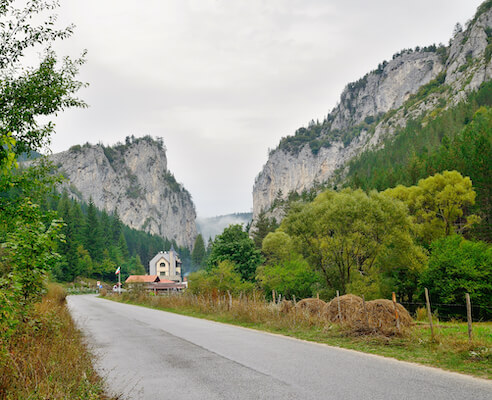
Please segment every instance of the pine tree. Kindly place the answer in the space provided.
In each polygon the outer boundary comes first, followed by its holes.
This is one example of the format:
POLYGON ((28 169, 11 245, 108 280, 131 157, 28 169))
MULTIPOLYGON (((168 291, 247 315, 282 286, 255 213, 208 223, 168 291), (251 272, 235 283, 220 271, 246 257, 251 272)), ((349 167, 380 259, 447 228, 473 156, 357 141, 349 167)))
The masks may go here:
POLYGON ((60 242, 57 250, 62 257, 58 266, 59 275, 58 278, 65 281, 72 281, 80 273, 78 256, 77 251, 78 244, 75 238, 75 231, 70 217, 71 205, 66 190, 60 199, 58 206, 58 214, 60 218, 62 218, 65 224, 60 232, 64 235, 64 241, 60 242))
POLYGON ((99 223, 97 215, 97 211, 91 197, 89 201, 85 223, 83 231, 83 244, 85 248, 89 253, 93 261, 102 261, 103 255, 103 247, 102 243, 99 223))
POLYGON ((191 257, 194 267, 201 268, 205 265, 204 264, 206 256, 206 251, 204 242, 203 238, 201 234, 200 234, 196 237, 193 249, 191 255, 191 257))
POLYGON ((123 257, 123 259, 127 259, 129 257, 129 253, 127 245, 127 243, 123 234, 122 232, 120 235, 118 246, 121 251, 121 253, 123 257))
POLYGON ((118 211, 116 207, 112 215, 111 232, 112 237, 112 241, 111 243, 115 245, 119 243, 120 237, 122 233, 123 227, 123 225, 119 217, 118 211))
POLYGON ((104 209, 101 213, 100 221, 99 222, 100 226, 101 238, 101 242, 104 249, 105 249, 109 248, 112 244, 112 225, 109 216, 105 210, 104 209))
POLYGON ((275 218, 271 218, 267 217, 265 212, 261 211, 258 216, 257 220, 254 223, 252 233, 253 240, 257 249, 262 249, 262 240, 266 237, 268 233, 275 231, 279 226, 277 223, 275 218))

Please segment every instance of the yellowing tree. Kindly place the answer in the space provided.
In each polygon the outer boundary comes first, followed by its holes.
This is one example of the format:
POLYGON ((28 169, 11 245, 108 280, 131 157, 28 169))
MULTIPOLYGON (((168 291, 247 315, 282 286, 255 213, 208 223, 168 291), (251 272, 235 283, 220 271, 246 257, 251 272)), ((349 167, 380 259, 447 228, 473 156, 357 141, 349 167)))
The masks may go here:
POLYGON ((479 220, 478 216, 468 213, 468 208, 475 203, 476 194, 472 187, 472 181, 467 177, 463 177, 458 171, 445 171, 441 174, 437 174, 419 181, 417 186, 405 187, 401 185, 383 192, 387 196, 401 200, 406 204, 416 226, 418 235, 425 243, 429 244, 435 239, 455 233, 461 233, 479 220))

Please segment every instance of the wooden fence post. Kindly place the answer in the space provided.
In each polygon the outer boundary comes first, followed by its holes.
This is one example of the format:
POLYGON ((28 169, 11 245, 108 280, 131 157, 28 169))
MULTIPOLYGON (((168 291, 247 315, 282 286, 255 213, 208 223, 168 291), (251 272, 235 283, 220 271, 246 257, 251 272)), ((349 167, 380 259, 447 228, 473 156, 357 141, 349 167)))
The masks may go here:
POLYGON ((275 290, 272 290, 272 300, 275 305, 276 299, 275 294, 275 290))
POLYGON ((423 288, 425 289, 425 295, 427 308, 427 312, 430 326, 431 332, 431 336, 433 340, 434 338, 434 333, 433 329, 432 316, 430 303, 428 290, 427 288, 423 288))
POLYGON ((396 296, 395 292, 392 292, 392 299, 394 307, 395 317, 396 322, 396 326, 399 332, 400 332, 400 325, 399 316, 396 303, 396 296))
POLYGON ((336 292, 337 298, 338 309, 338 313, 339 321, 342 322, 341 309, 339 294, 339 293, 338 289, 336 292))
POLYGON ((368 329, 370 328, 369 325, 369 321, 368 314, 366 306, 365 297, 363 293, 362 297, 363 303, 363 307, 365 318, 366 325, 368 329))
POLYGON ((468 330, 469 342, 473 341, 472 340, 472 319, 471 306, 471 302, 469 293, 467 293, 465 294, 466 300, 467 316, 468 326, 468 330))

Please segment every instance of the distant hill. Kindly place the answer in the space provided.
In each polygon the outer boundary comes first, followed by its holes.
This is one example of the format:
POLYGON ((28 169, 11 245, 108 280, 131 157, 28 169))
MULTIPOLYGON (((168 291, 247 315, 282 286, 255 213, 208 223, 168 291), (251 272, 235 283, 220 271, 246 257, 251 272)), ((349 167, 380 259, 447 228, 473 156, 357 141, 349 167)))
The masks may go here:
POLYGON ((206 244, 209 238, 214 239, 215 236, 221 233, 227 227, 232 224, 241 224, 246 225, 251 222, 252 218, 252 213, 233 213, 235 214, 230 214, 207 218, 197 218, 196 223, 198 232, 201 233, 204 239, 206 244))

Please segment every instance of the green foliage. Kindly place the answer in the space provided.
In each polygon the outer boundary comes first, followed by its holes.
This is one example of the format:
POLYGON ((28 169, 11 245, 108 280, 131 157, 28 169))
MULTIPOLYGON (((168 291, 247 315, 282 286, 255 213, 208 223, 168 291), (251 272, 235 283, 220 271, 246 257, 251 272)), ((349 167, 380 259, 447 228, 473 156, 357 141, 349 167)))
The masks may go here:
POLYGON ((480 307, 482 315, 475 315, 474 318, 490 318, 492 314, 492 246, 485 243, 468 241, 457 235, 453 235, 433 242, 431 255, 429 259, 429 265, 420 278, 421 287, 428 287, 432 302, 438 304, 465 304, 465 293, 469 293, 472 304, 480 307))
POLYGON ((356 125, 349 129, 341 131, 336 129, 331 129, 331 122, 329 121, 330 115, 321 123, 312 121, 307 128, 303 127, 299 128, 293 136, 283 137, 279 144, 278 149, 283 150, 297 156, 304 146, 309 144, 312 154, 316 155, 321 148, 329 148, 334 141, 341 140, 346 147, 355 137, 359 136, 362 131, 374 129, 377 124, 381 119, 382 115, 373 116, 367 117, 365 121, 360 124, 356 125))
POLYGON ((189 275, 189 291, 196 295, 201 294, 224 295, 228 292, 237 296, 242 292, 246 294, 252 292, 254 288, 254 284, 243 280, 241 274, 237 272, 237 267, 233 262, 225 260, 226 261, 220 261, 213 269, 194 272, 189 275))
POLYGON ((58 257, 56 250, 57 242, 63 237, 60 235, 61 223, 56 217, 55 213, 46 212, 38 205, 52 189, 58 178, 50 175, 51 165, 41 158, 38 164, 23 170, 16 170, 16 161, 11 156, 14 152, 6 146, 8 154, 0 160, 0 309, 0 336, 13 334, 17 325, 25 319, 33 303, 39 299, 45 289, 45 282, 49 273, 58 257))
MULTIPOLYGON (((367 274, 354 274, 351 281, 347 286, 347 292, 361 297, 364 296, 366 300, 371 300, 391 297, 391 292, 398 291, 400 295, 406 294, 404 290, 398 290, 395 285, 399 281, 392 280, 388 275, 375 272, 371 272, 367 274)), ((413 287, 412 296, 415 291, 415 287, 413 287)))
POLYGON ((446 72, 442 72, 437 75, 435 79, 432 80, 428 83, 420 87, 416 94, 411 95, 404 105, 405 109, 407 109, 426 98, 431 94, 436 93, 442 93, 449 88, 444 84, 446 76, 446 72))
POLYGON ((47 206, 55 208, 64 222, 61 231, 65 238, 59 245, 60 260, 53 269, 53 276, 60 281, 73 281, 77 276, 113 281, 117 278, 113 272, 120 265, 123 280, 131 274, 146 274, 145 266, 160 251, 169 250, 173 244, 177 249, 185 268, 191 269, 190 253, 188 249, 178 247, 175 243, 158 236, 130 228, 122 223, 116 210, 111 214, 98 210, 91 201, 88 205, 69 199, 65 191, 58 200, 58 196, 52 196, 48 203, 53 203, 47 206))
POLYGON ((200 269, 204 267, 205 266, 206 256, 207 256, 204 242, 203 238, 201 234, 198 234, 195 240, 191 256, 192 261, 195 268, 200 269))
POLYGON ((235 264, 236 271, 241 275, 242 279, 249 281, 253 281, 255 277, 256 269, 263 261, 260 251, 256 249, 253 241, 249 238, 248 233, 244 231, 241 225, 232 225, 224 229, 223 233, 215 237, 207 263, 208 270, 213 270, 221 261, 230 261, 235 264))
POLYGON ((299 299, 311 297, 318 286, 321 279, 318 275, 300 255, 295 257, 289 257, 274 264, 268 264, 261 266, 257 269, 257 280, 264 291, 267 295, 274 290, 286 298, 291 300, 294 296, 299 299))
POLYGON ((421 249, 414 244, 411 232, 412 226, 405 207, 402 203, 375 192, 368 194, 361 191, 345 190, 341 192, 326 191, 319 195, 312 203, 293 207, 279 229, 291 237, 297 252, 303 256, 322 276, 327 286, 345 292, 348 284, 352 282, 353 274, 388 273, 396 269, 409 270, 419 270, 425 262, 425 256, 421 249))
MULTIPOLYGON (((18 155, 39 149, 49 142, 49 137, 53 130, 53 125, 49 122, 43 125, 39 121, 39 116, 48 116, 69 107, 84 107, 85 103, 73 96, 84 84, 75 80, 79 67, 84 61, 83 57, 74 61, 65 57, 61 66, 54 52, 50 49, 52 43, 58 39, 68 38, 72 32, 72 27, 56 29, 54 16, 46 16, 46 12, 57 7, 55 2, 40 0, 31 0, 26 4, 15 0, 2 2, 0 13, 2 20, 0 43, 0 136, 5 137, 10 134, 16 141, 14 153, 18 155), (21 62, 27 48, 35 47, 43 56, 38 66, 28 68, 23 66, 21 62), (35 18, 44 20, 37 26, 33 26, 32 23, 35 18)), ((0 159, 4 156, 5 152, 0 152, 0 159)))
POLYGON ((470 25, 477 21, 480 16, 485 13, 492 8, 492 0, 485 0, 478 8, 473 19, 472 20, 470 25))
POLYGON ((433 119, 427 119, 424 126, 421 120, 410 120, 404 128, 397 129, 394 137, 385 141, 381 149, 374 151, 366 151, 350 162, 346 185, 353 187, 359 187, 367 190, 374 189, 381 190, 401 184, 407 186, 416 184, 421 179, 446 170, 456 170, 471 179, 477 194, 477 200, 474 210, 482 219, 482 223, 475 229, 474 234, 483 240, 492 241, 492 211, 489 199, 492 197, 492 188, 490 182, 492 159, 491 142, 492 128, 492 81, 482 85, 478 91, 471 94, 466 101, 442 112, 433 119))
POLYGON ((389 196, 402 201, 406 204, 417 228, 419 236, 425 244, 429 244, 435 239, 455 233, 461 233, 474 223, 478 222, 478 217, 466 211, 474 204, 476 195, 472 188, 471 180, 456 171, 444 171, 443 174, 437 174, 419 181, 417 186, 407 187, 400 185, 392 189, 388 189, 383 193, 389 196))
POLYGON ((261 211, 255 221, 251 230, 251 235, 256 246, 259 250, 262 247, 262 243, 264 238, 271 232, 275 231, 279 225, 274 217, 267 217, 265 212, 261 211))
POLYGON ((166 171, 163 173, 163 177, 165 181, 168 185, 171 191, 175 193, 182 193, 180 192, 188 193, 184 187, 176 181, 176 180, 173 174, 169 171, 166 171))
POLYGON ((268 234, 263 241, 262 246, 262 253, 265 255, 267 264, 277 264, 290 259, 295 252, 294 244, 290 236, 281 230, 277 230, 268 234))

